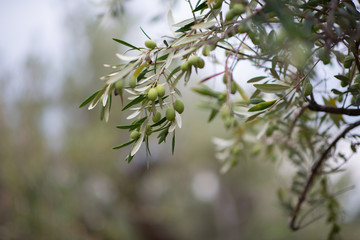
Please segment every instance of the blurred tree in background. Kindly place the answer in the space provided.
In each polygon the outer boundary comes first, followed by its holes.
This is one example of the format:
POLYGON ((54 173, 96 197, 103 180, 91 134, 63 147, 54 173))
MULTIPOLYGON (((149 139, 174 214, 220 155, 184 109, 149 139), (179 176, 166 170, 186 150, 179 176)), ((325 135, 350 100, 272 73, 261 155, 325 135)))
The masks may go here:
MULTIPOLYGON (((64 24, 70 48, 65 51, 63 70, 54 72, 50 66, 55 60, 50 55, 50 61, 34 51, 22 58, 26 60, 8 71, 2 69, 0 77, 0 132, 3 139, 0 144, 0 239, 290 239, 324 239, 328 231, 320 221, 295 234, 290 232, 286 226, 287 216, 281 212, 274 194, 279 185, 291 180, 288 176, 279 174, 280 164, 274 164, 264 151, 254 155, 257 148, 244 146, 238 159, 238 166, 225 175, 219 175, 219 165, 214 158, 215 152, 209 139, 214 136, 225 137, 230 133, 224 131, 222 121, 215 119, 213 123, 205 126, 203 119, 207 119, 207 111, 200 111, 192 102, 199 101, 193 93, 183 93, 186 112, 182 117, 184 129, 177 132, 175 154, 171 157, 171 141, 165 146, 156 147, 156 142, 151 142, 153 147, 148 171, 145 149, 140 149, 130 165, 125 162, 125 152, 108 150, 114 143, 127 141, 129 136, 124 132, 114 131, 113 125, 127 125, 120 100, 113 102, 112 111, 113 116, 107 125, 98 121, 97 116, 85 109, 79 110, 77 106, 89 92, 102 86, 95 79, 107 73, 101 64, 116 61, 113 53, 119 51, 118 46, 111 38, 127 38, 126 32, 131 30, 130 21, 137 18, 130 15, 131 3, 109 1, 112 7, 98 21, 94 21, 96 14, 90 14, 85 6, 72 8, 65 2, 58 5, 64 10, 64 24), (61 76, 57 83, 56 76, 61 76), (13 88, 11 84, 20 85, 13 88)), ((359 234, 357 217, 343 226, 343 239, 355 239, 359 234)), ((196 79, 192 79, 188 84, 196 87, 196 79)), ((149 24, 159 23, 159 17, 149 24)), ((276 151, 270 154, 277 160, 276 151)), ((119 50, 124 53, 126 47, 119 50)))

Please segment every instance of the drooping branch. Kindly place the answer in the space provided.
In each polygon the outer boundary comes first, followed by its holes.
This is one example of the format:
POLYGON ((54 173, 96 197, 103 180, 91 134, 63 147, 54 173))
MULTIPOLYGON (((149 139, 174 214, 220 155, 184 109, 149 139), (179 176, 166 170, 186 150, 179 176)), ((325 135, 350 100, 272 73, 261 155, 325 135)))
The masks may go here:
POLYGON ((323 112, 335 114, 342 114, 352 116, 360 116, 360 109, 356 109, 340 108, 335 107, 326 105, 321 105, 317 104, 313 99, 309 101, 309 103, 308 107, 310 110, 323 112))
POLYGON ((299 213, 303 204, 306 199, 308 193, 315 179, 315 178, 318 174, 320 169, 327 158, 331 150, 335 147, 339 140, 345 137, 348 132, 357 127, 360 126, 360 121, 355 122, 355 123, 348 125, 348 127, 344 129, 342 133, 337 136, 328 147, 321 155, 312 168, 311 173, 309 177, 306 182, 306 184, 303 190, 298 199, 298 201, 291 218, 290 223, 290 228, 294 231, 299 230, 300 226, 296 224, 296 221, 299 215, 299 213))

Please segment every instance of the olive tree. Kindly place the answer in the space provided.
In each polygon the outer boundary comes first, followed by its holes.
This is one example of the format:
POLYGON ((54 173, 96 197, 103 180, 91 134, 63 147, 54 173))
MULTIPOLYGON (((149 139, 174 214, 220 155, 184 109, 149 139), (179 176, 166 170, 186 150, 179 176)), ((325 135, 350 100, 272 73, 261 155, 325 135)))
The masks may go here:
POLYGON ((137 54, 116 54, 121 61, 118 65, 107 65, 111 70, 103 77, 104 87, 89 97, 81 106, 89 105, 90 110, 99 104, 101 108, 101 119, 108 120, 114 96, 119 95, 124 109, 132 110, 126 119, 131 120, 128 125, 117 127, 129 131, 130 141, 114 148, 118 149, 131 146, 126 162, 131 161, 142 145, 146 147, 146 153, 150 155, 149 138, 155 136, 160 144, 170 138, 173 152, 175 147, 175 131, 182 126, 181 116, 185 108, 178 85, 188 83, 192 75, 197 73, 209 64, 219 64, 222 70, 206 77, 190 90, 204 96, 207 100, 201 105, 209 110, 208 122, 219 116, 224 122, 225 127, 232 130, 231 140, 215 140, 224 171, 238 163, 242 149, 253 147, 253 154, 275 153, 290 162, 296 168, 292 182, 287 189, 281 187, 278 192, 279 200, 290 216, 289 227, 295 231, 322 217, 317 208, 326 209, 327 222, 332 225, 328 239, 333 239, 340 230, 341 210, 336 198, 343 190, 336 190, 328 181, 330 175, 341 171, 345 163, 358 149, 360 136, 354 129, 360 125, 360 63, 359 59, 360 27, 358 5, 350 0, 200 0, 187 2, 193 17, 172 25, 175 29, 173 36, 166 36, 160 41, 154 41, 143 31, 148 38, 142 47, 117 39, 113 39, 137 54), (236 70, 245 61, 250 62, 257 68, 258 76, 244 81, 236 70), (207 83, 222 78, 224 90, 209 87, 207 83), (348 143, 348 149, 337 149, 338 141, 348 143), (337 71, 334 75, 324 76, 324 72, 337 71))

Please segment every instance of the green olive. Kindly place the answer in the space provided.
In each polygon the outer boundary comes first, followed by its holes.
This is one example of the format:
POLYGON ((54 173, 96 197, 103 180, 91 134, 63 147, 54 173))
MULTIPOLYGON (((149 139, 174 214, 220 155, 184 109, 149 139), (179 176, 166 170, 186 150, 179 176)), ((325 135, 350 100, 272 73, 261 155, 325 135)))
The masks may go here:
POLYGON ((203 57, 204 56, 209 56, 210 55, 211 47, 210 45, 205 45, 202 50, 203 57))
POLYGON ((131 139, 135 139, 134 140, 139 138, 141 134, 140 133, 139 131, 135 130, 131 132, 130 137, 131 139))
POLYGON ((193 66, 197 67, 198 63, 199 59, 198 61, 199 57, 197 56, 191 56, 188 61, 189 64, 193 66))
POLYGON ((161 113, 158 111, 156 111, 152 118, 153 122, 156 123, 160 121, 161 119, 161 113))
POLYGON ((198 66, 200 69, 204 68, 205 63, 203 59, 199 57, 198 60, 198 66))
POLYGON ((214 4, 213 2, 213 7, 214 9, 218 9, 221 8, 223 1, 224 0, 215 0, 214 4))
POLYGON ((233 80, 231 83, 231 94, 235 94, 237 90, 237 87, 235 82, 233 80))
POLYGON ((131 88, 135 88, 137 83, 137 81, 136 77, 132 75, 129 79, 129 85, 131 88))
POLYGON ((157 84, 157 85, 156 89, 158 97, 161 98, 165 95, 165 87, 161 84, 157 84))
POLYGON ((221 110, 221 116, 224 120, 225 119, 229 118, 231 114, 231 110, 229 106, 228 105, 224 105, 221 110))
POLYGON ((230 11, 234 11, 233 12, 236 16, 240 15, 245 12, 245 8, 244 8, 243 4, 239 3, 235 4, 234 4, 231 9, 230 11))
POLYGON ((330 58, 330 54, 329 50, 327 50, 323 48, 321 48, 320 50, 319 48, 318 55, 319 58, 323 63, 325 65, 329 64, 331 59, 330 58))
POLYGON ((231 127, 232 123, 232 119, 233 118, 229 117, 225 119, 225 126, 227 129, 231 127))
POLYGON ((236 16, 235 12, 231 10, 229 11, 228 11, 225 17, 226 22, 227 21, 230 21, 234 19, 236 16))
POLYGON ((273 136, 272 135, 275 129, 274 126, 270 126, 266 129, 265 134, 267 137, 273 136))
POLYGON ((149 125, 148 126, 147 124, 146 129, 145 131, 146 135, 151 135, 152 131, 152 127, 149 125))
POLYGON ((231 149, 231 153, 234 155, 238 155, 240 153, 241 149, 241 147, 237 145, 235 146, 231 149))
POLYGON ((221 101, 225 101, 227 98, 227 93, 228 92, 224 91, 218 95, 218 99, 221 101))
POLYGON ((180 68, 182 69, 180 70, 187 71, 191 69, 191 66, 188 61, 185 61, 185 62, 181 64, 180 68))
POLYGON ((175 119, 175 112, 174 108, 170 107, 166 110, 166 119, 169 121, 174 121, 175 119))
POLYGON ((157 90, 155 88, 151 88, 148 93, 148 99, 152 101, 156 100, 156 99, 158 96, 157 90))
POLYGON ((115 84, 115 88, 117 91, 121 91, 123 89, 124 85, 124 81, 125 80, 122 79, 118 80, 115 84))
POLYGON ((181 114, 184 110, 184 105, 182 101, 178 99, 176 99, 174 103, 174 107, 177 112, 181 114))
POLYGON ((249 30, 246 24, 244 23, 242 23, 238 25, 237 32, 240 33, 245 33, 249 30))
POLYGON ((197 56, 193 56, 191 57, 190 57, 188 61, 190 65, 193 65, 194 67, 203 68, 205 64, 204 60, 201 58, 197 56))
POLYGON ((145 42, 145 46, 150 49, 153 49, 158 46, 156 45, 155 41, 148 39, 150 40, 146 40, 145 42))

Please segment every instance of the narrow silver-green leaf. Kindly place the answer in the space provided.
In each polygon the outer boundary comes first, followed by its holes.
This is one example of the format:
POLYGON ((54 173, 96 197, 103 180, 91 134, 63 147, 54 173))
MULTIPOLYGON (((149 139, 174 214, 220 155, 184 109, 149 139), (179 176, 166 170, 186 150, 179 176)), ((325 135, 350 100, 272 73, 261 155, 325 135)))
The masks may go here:
POLYGON ((83 102, 82 101, 81 105, 78 107, 81 108, 83 107, 92 101, 100 91, 99 89, 98 91, 97 91, 88 98, 83 102))
POLYGON ((254 84, 253 86, 263 92, 268 93, 276 93, 284 91, 290 88, 290 86, 277 84, 254 84))
POLYGON ((259 76, 257 77, 251 78, 251 79, 246 82, 248 83, 252 83, 260 81, 268 77, 264 76, 259 76))
POLYGON ((140 50, 140 48, 136 47, 133 45, 129 43, 128 43, 125 41, 119 39, 113 38, 113 40, 123 45, 124 45, 133 49, 140 50))
POLYGON ((115 149, 119 149, 129 145, 135 142, 137 140, 135 139, 133 140, 132 140, 121 145, 114 147, 112 148, 115 149))
POLYGON ((261 102, 259 103, 254 106, 247 111, 251 112, 264 110, 272 106, 277 100, 271 100, 273 101, 261 102))

